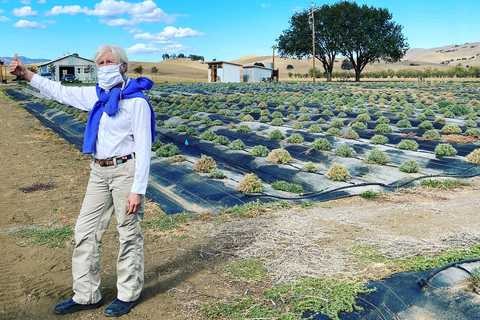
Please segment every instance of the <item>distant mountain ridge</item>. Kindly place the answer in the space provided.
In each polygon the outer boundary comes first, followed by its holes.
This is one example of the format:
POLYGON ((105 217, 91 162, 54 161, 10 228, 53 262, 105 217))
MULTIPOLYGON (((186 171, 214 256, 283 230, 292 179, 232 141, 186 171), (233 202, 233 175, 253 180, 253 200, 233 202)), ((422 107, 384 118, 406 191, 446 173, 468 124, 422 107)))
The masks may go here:
MULTIPOLYGON (((51 61, 51 59, 43 59, 29 58, 22 56, 17 57, 25 64, 33 64, 51 61)), ((6 64, 6 65, 10 64, 11 61, 13 61, 13 57, 0 57, 0 60, 6 64)))

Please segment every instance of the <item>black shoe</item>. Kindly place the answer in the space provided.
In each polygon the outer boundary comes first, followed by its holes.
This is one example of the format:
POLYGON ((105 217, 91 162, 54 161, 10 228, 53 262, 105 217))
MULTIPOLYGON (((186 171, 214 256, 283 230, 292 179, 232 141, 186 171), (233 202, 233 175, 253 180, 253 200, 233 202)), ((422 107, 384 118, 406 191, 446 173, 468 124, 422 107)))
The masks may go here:
POLYGON ((77 303, 72 299, 61 302, 54 307, 54 312, 57 314, 68 314, 73 313, 84 310, 89 310, 96 309, 102 306, 102 301, 92 304, 81 304, 77 303))
POLYGON ((135 300, 136 301, 125 302, 121 300, 117 299, 111 303, 105 310, 104 312, 105 316, 112 317, 118 317, 128 313, 139 301, 139 299, 135 300))

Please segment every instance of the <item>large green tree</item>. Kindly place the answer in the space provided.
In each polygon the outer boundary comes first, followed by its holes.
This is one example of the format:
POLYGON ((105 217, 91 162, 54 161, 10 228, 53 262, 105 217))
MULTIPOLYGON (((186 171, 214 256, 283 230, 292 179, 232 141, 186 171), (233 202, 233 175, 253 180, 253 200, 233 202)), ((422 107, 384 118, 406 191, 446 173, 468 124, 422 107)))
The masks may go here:
MULTIPOLYGON (((402 27, 391 20, 392 16, 387 9, 370 7, 364 5, 360 7, 355 2, 341 1, 331 5, 324 5, 314 11, 315 31, 315 57, 321 61, 328 81, 330 82, 336 55, 341 54, 350 60, 354 70, 356 82, 360 80, 360 75, 367 64, 382 60, 391 63, 399 61, 405 54, 408 49, 408 45, 402 33, 402 27)), ((299 59, 312 57, 312 32, 310 19, 310 10, 304 10, 293 15, 290 19, 290 27, 281 34, 277 40, 279 55, 286 57, 294 57, 299 59)))
MULTIPOLYGON (((315 42, 315 58, 321 62, 327 78, 327 81, 331 81, 331 77, 336 56, 340 49, 340 40, 338 36, 341 31, 341 26, 336 23, 336 17, 339 13, 339 9, 336 4, 331 6, 326 4, 321 7, 314 10, 315 42)), ((290 19, 290 27, 281 34, 277 40, 277 49, 281 57, 293 57, 298 59, 307 58, 312 58, 313 53, 312 36, 312 29, 311 13, 309 9, 304 11, 295 13, 290 19)))
POLYGON ((351 61, 355 71, 355 80, 359 82, 361 73, 367 64, 375 62, 385 61, 387 63, 392 63, 400 61, 402 59, 409 47, 402 32, 403 27, 391 20, 393 15, 385 8, 376 8, 365 5, 359 6, 355 3, 347 1, 343 1, 337 4, 342 7, 341 14, 338 18, 337 22, 343 26, 343 31, 340 35, 341 43, 340 53, 346 57, 351 61))

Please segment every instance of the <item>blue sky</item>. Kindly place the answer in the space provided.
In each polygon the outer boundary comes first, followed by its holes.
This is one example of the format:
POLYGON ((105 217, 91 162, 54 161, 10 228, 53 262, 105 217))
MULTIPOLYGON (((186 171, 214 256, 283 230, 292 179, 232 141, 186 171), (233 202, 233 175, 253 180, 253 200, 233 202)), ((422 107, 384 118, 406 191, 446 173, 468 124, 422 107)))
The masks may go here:
MULTIPOLYGON (((84 58, 92 58, 96 48, 103 43, 115 43, 126 49, 132 61, 156 62, 162 60, 162 54, 180 53, 202 55, 207 60, 215 59, 228 61, 249 55, 271 55, 275 40, 289 25, 289 18, 295 13, 311 6, 312 2, 297 0, 248 0, 238 1, 198 0, 156 1, 128 0, 124 1, 108 0, 63 0, 0 0, 0 56, 12 57, 15 53, 32 58, 56 59, 66 53, 77 53, 84 58)), ((398 1, 364 0, 356 3, 386 8, 393 14, 393 20, 404 27, 403 31, 411 48, 429 48, 452 44, 461 44, 480 41, 480 0, 458 0, 454 1, 436 0, 410 0, 398 1)), ((337 1, 317 1, 315 5, 332 4, 337 1)))

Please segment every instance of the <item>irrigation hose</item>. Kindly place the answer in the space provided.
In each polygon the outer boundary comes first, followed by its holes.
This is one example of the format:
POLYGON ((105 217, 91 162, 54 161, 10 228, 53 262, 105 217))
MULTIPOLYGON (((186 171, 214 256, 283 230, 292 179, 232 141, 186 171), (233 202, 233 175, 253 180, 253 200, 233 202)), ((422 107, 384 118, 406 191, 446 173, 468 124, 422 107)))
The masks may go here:
POLYGON ((480 258, 468 258, 470 259, 466 259, 450 263, 436 269, 431 270, 428 276, 420 279, 417 283, 420 288, 424 287, 430 280, 440 272, 446 269, 453 267, 455 267, 464 271, 465 271, 470 274, 470 272, 466 269, 460 266, 460 264, 477 262, 480 261, 480 258))

